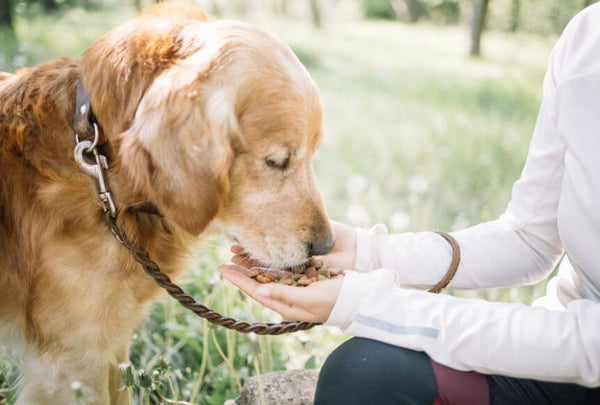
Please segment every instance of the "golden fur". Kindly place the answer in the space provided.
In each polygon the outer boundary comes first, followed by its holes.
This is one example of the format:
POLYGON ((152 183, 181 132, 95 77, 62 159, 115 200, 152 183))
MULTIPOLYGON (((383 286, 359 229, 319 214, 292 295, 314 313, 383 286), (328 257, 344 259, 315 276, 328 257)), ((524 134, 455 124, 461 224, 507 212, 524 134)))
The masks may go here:
POLYGON ((95 182, 80 169, 72 157, 76 138, 72 128, 76 84, 82 76, 95 113, 104 130, 112 150, 108 180, 117 206, 122 208, 141 203, 152 203, 164 214, 164 218, 140 212, 122 210, 118 221, 172 277, 178 274, 196 237, 210 225, 233 236, 254 258, 273 266, 297 265, 309 256, 313 241, 332 243, 331 233, 314 180, 309 161, 322 135, 321 106, 316 86, 289 48, 272 35, 245 23, 209 21, 203 12, 190 6, 156 5, 139 18, 113 30, 94 43, 79 60, 64 58, 11 74, 0 74, 0 343, 21 343, 24 347, 22 389, 18 404, 74 404, 71 381, 82 382, 84 395, 94 404, 128 404, 126 392, 119 392, 120 382, 117 365, 127 359, 130 335, 160 290, 101 222, 101 207, 95 182))

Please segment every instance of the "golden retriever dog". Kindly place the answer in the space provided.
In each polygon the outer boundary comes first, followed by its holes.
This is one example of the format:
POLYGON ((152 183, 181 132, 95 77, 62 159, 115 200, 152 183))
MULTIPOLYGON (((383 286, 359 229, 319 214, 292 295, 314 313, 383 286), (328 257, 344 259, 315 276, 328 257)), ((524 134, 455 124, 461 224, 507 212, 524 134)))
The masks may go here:
POLYGON ((333 247, 333 234, 314 180, 310 159, 322 136, 322 107, 317 87, 290 48, 272 34, 242 22, 210 21, 202 11, 190 6, 163 5, 152 7, 136 20, 116 28, 92 44, 80 59, 61 59, 0 77, 0 343, 23 353, 21 390, 18 404, 75 404, 71 383, 77 380, 90 404, 124 404, 130 402, 121 386, 118 364, 127 360, 130 336, 142 320, 147 307, 162 292, 103 223, 97 181, 83 171, 73 158, 77 135, 73 129, 77 85, 81 78, 93 110, 107 140, 109 167, 105 174, 118 212, 118 222, 172 278, 184 267, 190 247, 206 228, 218 228, 238 242, 254 258, 267 265, 282 267, 300 264, 312 255, 326 253, 333 247), (144 206, 155 207, 161 215, 135 208, 144 206))

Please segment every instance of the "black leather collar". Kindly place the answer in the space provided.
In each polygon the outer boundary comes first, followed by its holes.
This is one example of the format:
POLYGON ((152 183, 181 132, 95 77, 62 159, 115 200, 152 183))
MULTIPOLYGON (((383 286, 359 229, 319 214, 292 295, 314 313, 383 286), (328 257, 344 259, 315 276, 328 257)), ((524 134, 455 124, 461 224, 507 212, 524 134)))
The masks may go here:
POLYGON ((81 138, 93 140, 94 136, 94 130, 93 126, 97 125, 99 132, 98 146, 104 145, 107 141, 102 127, 95 116, 93 112, 89 95, 85 89, 82 78, 80 78, 77 85, 76 94, 75 112, 73 124, 75 133, 81 138))

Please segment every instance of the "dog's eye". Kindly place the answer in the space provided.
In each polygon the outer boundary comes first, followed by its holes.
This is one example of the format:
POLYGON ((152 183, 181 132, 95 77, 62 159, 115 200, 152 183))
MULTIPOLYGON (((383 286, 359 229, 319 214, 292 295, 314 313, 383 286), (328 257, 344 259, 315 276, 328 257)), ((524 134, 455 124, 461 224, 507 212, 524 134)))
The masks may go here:
POLYGON ((266 158, 265 161, 267 165, 267 166, 281 170, 284 170, 288 168, 290 160, 289 156, 281 159, 273 158, 266 158))

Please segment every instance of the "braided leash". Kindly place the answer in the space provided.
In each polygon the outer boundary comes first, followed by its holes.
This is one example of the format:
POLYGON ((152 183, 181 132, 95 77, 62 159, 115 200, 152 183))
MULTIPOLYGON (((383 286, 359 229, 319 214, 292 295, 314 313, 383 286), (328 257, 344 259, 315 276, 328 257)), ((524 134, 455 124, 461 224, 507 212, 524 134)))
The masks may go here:
POLYGON ((214 324, 243 333, 253 332, 259 335, 277 335, 310 329, 319 324, 306 322, 258 323, 251 323, 238 321, 230 317, 224 316, 197 302, 180 287, 176 284, 172 282, 169 276, 160 270, 159 266, 150 258, 148 252, 128 237, 116 223, 116 218, 111 215, 110 211, 106 211, 103 216, 104 221, 118 241, 130 251, 134 257, 142 266, 145 272, 162 288, 172 297, 192 312, 214 324))

